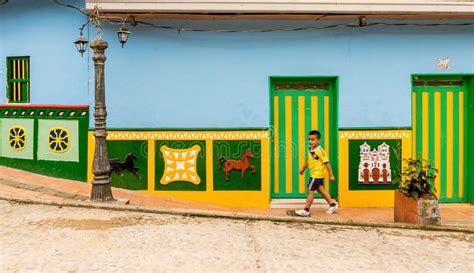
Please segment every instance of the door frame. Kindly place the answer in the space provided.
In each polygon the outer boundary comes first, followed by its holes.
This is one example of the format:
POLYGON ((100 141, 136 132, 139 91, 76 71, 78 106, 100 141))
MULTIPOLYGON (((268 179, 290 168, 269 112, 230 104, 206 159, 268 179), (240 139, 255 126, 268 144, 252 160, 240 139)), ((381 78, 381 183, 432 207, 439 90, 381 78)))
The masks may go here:
MULTIPOLYGON (((474 205, 474 168, 470 169, 466 167, 474 164, 474 153, 468 151, 474 151, 474 143, 467 140, 474 139, 474 128, 466 125, 474 123, 474 73, 411 73, 410 78, 411 118, 412 135, 414 126, 413 122, 414 118, 413 107, 413 100, 411 96, 414 89, 414 81, 418 77, 442 78, 461 77, 466 80, 467 84, 466 85, 464 105, 464 124, 465 122, 464 131, 464 182, 463 180, 465 192, 463 200, 464 202, 468 202, 474 205), (472 109, 469 109, 468 105, 473 105, 472 109)), ((416 145, 415 141, 412 141, 412 148, 413 154, 411 155, 416 157, 416 145)))
MULTIPOLYGON (((269 164, 270 176, 270 190, 269 194, 270 200, 273 198, 274 186, 274 164, 275 160, 274 156, 274 134, 272 133, 274 121, 273 115, 274 111, 273 98, 273 85, 277 82, 285 81, 286 82, 299 82, 303 81, 310 82, 312 79, 319 82, 324 80, 332 82, 334 86, 333 95, 334 100, 332 109, 330 109, 333 118, 334 128, 332 128, 330 132, 333 137, 330 141, 331 150, 330 151, 330 159, 332 169, 335 176, 338 174, 339 162, 338 152, 339 150, 339 121, 338 117, 339 111, 339 76, 331 75, 305 75, 301 76, 295 75, 274 75, 268 77, 268 86, 269 90, 268 92, 270 108, 269 109, 269 118, 270 124, 269 123, 270 142, 270 159, 269 164), (333 158, 337 158, 337 160, 331 160, 333 158)), ((331 183, 329 189, 330 197, 337 198, 338 196, 338 179, 336 176, 336 183, 331 183)))

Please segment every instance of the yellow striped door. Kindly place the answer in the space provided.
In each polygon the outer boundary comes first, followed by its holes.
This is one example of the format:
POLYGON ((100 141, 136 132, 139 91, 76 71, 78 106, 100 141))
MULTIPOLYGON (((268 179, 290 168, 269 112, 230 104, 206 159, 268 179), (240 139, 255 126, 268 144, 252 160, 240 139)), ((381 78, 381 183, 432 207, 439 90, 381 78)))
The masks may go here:
POLYGON ((447 79, 437 79, 415 80, 412 98, 413 112, 413 138, 415 148, 415 152, 414 156, 428 160, 440 171, 435 181, 436 193, 441 202, 462 202, 466 201, 465 190, 465 121, 464 117, 465 113, 465 94, 466 86, 465 82, 462 78, 446 80, 447 79))
MULTIPOLYGON (((272 198, 302 198, 306 196, 306 185, 309 178, 309 172, 302 176, 297 173, 306 160, 308 148, 307 139, 308 131, 313 130, 319 130, 322 136, 321 145, 328 153, 330 157, 335 154, 337 139, 337 128, 335 124, 334 108, 334 85, 329 82, 305 82, 277 82, 272 85, 271 100, 272 155, 272 198)), ((337 160, 332 160, 333 169, 337 168, 337 160)), ((328 180, 324 184, 328 189, 328 180)))

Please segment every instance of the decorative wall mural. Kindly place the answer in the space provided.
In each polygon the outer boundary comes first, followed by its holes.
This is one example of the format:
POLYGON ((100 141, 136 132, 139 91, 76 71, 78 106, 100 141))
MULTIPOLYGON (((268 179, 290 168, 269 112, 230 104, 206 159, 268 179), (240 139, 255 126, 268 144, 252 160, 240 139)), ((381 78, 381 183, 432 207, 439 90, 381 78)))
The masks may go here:
POLYGON ((129 172, 134 175, 134 176, 140 180, 142 180, 141 176, 139 174, 139 169, 135 167, 134 161, 137 160, 137 156, 133 153, 129 153, 123 162, 120 162, 120 160, 116 158, 109 160, 110 168, 109 176, 111 176, 113 172, 121 176, 123 176, 125 172, 129 172))
POLYGON ((7 166, 49 176, 82 181, 86 181, 87 175, 87 135, 89 118, 88 116, 89 110, 88 106, 74 105, 61 106, 55 105, 13 104, 0 105, 0 130, 1 134, 0 147, 0 165, 7 166))
POLYGON ((207 187, 206 175, 207 165, 206 160, 207 158, 206 141, 200 140, 156 140, 154 145, 155 173, 154 189, 157 191, 206 191, 207 187))
POLYGON ((1 139, 0 143, 1 152, 0 156, 3 157, 15 159, 28 159, 32 160, 34 157, 34 139, 35 131, 34 120, 25 118, 18 119, 14 118, 0 118, 1 128, 1 139))
POLYGON ((57 161, 62 161, 79 162, 79 120, 69 120, 47 119, 40 118, 38 121, 38 160, 57 161))
POLYGON ((50 130, 48 142, 49 142, 49 147, 53 152, 58 153, 62 153, 67 152, 70 146, 70 136, 68 130, 64 128, 60 127, 55 127, 50 130))
POLYGON ((229 176, 232 171, 236 171, 242 174, 239 180, 243 180, 246 173, 249 168, 254 175, 256 172, 256 167, 253 165, 251 165, 249 159, 253 159, 255 157, 254 156, 251 150, 248 150, 244 152, 245 153, 241 156, 240 160, 229 160, 224 157, 220 157, 219 160, 219 170, 223 170, 225 174, 225 177, 226 181, 230 181, 230 180, 229 176))
POLYGON ((261 167, 262 169, 261 162, 261 141, 257 140, 217 140, 213 142, 213 170, 214 190, 232 190, 255 191, 261 190, 261 167))
POLYGON ((27 137, 25 129, 21 126, 12 126, 9 131, 8 142, 11 148, 16 151, 20 151, 24 149, 26 145, 26 137, 27 137))
POLYGON ((180 181, 190 182, 191 183, 197 185, 202 181, 197 173, 196 163, 198 155, 201 149, 198 145, 194 145, 193 147, 185 149, 172 149, 167 146, 163 146, 159 149, 162 153, 165 164, 165 171, 160 181, 161 184, 166 185, 173 182, 180 181))
POLYGON ((348 140, 349 156, 348 160, 349 170, 349 190, 382 190, 393 189, 397 186, 391 183, 399 178, 399 174, 401 166, 401 156, 402 152, 400 139, 361 139, 348 140))
POLYGON ((147 152, 148 146, 148 141, 133 140, 129 141, 109 141, 108 139, 107 144, 110 168, 110 175, 112 182, 112 186, 132 190, 146 190, 148 186, 148 156, 147 152))
POLYGON ((365 142, 360 147, 359 175, 359 184, 390 184, 392 180, 391 174, 390 161, 390 146, 384 142, 375 149, 371 150, 371 146, 365 142))

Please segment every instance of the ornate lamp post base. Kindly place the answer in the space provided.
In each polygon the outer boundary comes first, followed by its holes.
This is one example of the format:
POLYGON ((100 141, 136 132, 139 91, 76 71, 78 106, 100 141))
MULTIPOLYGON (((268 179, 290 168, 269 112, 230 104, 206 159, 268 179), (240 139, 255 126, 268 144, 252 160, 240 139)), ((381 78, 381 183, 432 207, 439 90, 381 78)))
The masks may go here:
POLYGON ((95 106, 94 110, 95 126, 94 136, 95 138, 95 150, 92 169, 94 176, 92 184, 91 201, 97 201, 101 202, 108 201, 114 201, 111 188, 111 182, 109 174, 110 168, 107 149, 106 138, 107 134, 106 129, 106 117, 107 115, 105 103, 105 91, 104 68, 106 58, 104 54, 105 50, 108 46, 107 42, 106 42, 99 37, 94 39, 90 45, 94 53, 93 58, 95 69, 95 106))

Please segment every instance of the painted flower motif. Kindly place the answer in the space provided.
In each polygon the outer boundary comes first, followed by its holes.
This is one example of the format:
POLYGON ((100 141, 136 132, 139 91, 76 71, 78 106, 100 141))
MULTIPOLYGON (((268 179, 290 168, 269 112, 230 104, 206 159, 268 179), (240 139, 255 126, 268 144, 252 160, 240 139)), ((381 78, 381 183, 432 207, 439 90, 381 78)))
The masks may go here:
POLYGON ((48 142, 50 148, 53 152, 60 153, 66 152, 69 149, 70 145, 70 136, 67 130, 63 128, 58 127, 56 128, 52 128, 50 131, 48 142))
POLYGON ((161 184, 166 185, 172 182, 179 181, 184 181, 189 182, 196 185, 200 184, 201 180, 197 173, 197 163, 198 155, 201 149, 198 145, 192 147, 187 149, 173 149, 166 146, 161 146, 161 150, 165 164, 165 170, 162 177, 160 181, 161 184))
POLYGON ((10 129, 8 140, 10 145, 13 150, 18 151, 23 150, 26 146, 26 132, 24 128, 20 126, 15 126, 10 129))

